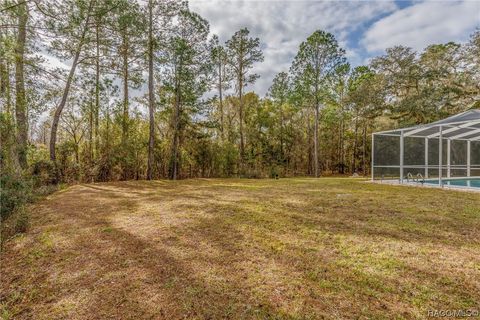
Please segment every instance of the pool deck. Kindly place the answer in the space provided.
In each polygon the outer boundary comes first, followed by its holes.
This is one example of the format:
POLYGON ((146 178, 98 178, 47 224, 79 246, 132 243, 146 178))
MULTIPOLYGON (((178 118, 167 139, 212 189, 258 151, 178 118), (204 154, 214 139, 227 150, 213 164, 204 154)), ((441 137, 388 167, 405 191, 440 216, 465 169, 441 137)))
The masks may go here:
MULTIPOLYGON (((443 186, 438 185, 425 183, 415 182, 406 182, 400 183, 399 179, 392 180, 370 180, 367 182, 381 184, 396 185, 409 187, 428 188, 433 188, 459 191, 480 193, 480 188, 474 187, 463 186, 441 185, 443 186)), ((448 180, 461 179, 466 179, 464 178, 448 178, 448 180)), ((480 178, 480 177, 469 177, 472 179, 476 179, 480 178)))

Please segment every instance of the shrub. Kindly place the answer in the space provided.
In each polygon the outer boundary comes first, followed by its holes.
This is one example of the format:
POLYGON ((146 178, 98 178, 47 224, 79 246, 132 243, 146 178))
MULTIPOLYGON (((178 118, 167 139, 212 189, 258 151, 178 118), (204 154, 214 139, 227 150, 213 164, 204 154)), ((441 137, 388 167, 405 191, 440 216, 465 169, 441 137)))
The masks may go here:
POLYGON ((14 220, 14 233, 23 233, 27 231, 29 224, 29 217, 26 211, 24 206, 18 208, 14 215, 15 219, 14 220))
POLYGON ((280 170, 282 169, 277 166, 274 165, 270 167, 270 178, 277 179, 279 178, 280 174, 280 170))
MULTIPOLYGON (((5 241, 16 234, 26 232, 29 226, 29 217, 27 203, 48 195, 59 189, 59 185, 53 184, 38 184, 41 179, 36 179, 34 175, 32 179, 25 179, 15 175, 2 173, 0 180, 0 249, 5 241)), ((34 172, 36 172, 37 176, 42 176, 43 169, 38 168, 45 168, 40 164, 34 167, 34 172)), ((46 168, 50 168, 47 164, 46 168)))
POLYGON ((15 209, 20 207, 27 203, 31 197, 31 187, 28 182, 21 178, 11 174, 3 173, 0 177, 0 217, 2 220, 9 216, 15 209))
POLYGON ((6 219, 2 218, 2 222, 0 230, 0 251, 1 251, 6 241, 17 234, 26 232, 29 226, 29 216, 27 211, 24 205, 16 208, 9 215, 6 219))
POLYGON ((40 160, 32 163, 32 176, 34 181, 34 185, 37 186, 49 185, 55 182, 55 170, 54 166, 52 162, 47 160, 40 160))

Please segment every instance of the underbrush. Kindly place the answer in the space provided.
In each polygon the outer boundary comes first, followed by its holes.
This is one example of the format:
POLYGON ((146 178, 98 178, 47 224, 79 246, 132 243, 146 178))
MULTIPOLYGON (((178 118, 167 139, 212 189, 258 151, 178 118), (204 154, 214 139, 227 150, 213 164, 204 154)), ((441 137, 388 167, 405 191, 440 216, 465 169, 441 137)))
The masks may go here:
POLYGON ((59 189, 60 185, 52 184, 47 184, 34 173, 27 176, 23 176, 16 174, 3 173, 0 177, 0 251, 5 242, 17 234, 26 232, 29 226, 29 218, 28 205, 54 192, 59 189))
POLYGON ((25 206, 19 207, 12 213, 6 218, 2 220, 0 244, 0 249, 2 248, 4 243, 9 239, 18 234, 26 232, 29 226, 29 217, 25 206))

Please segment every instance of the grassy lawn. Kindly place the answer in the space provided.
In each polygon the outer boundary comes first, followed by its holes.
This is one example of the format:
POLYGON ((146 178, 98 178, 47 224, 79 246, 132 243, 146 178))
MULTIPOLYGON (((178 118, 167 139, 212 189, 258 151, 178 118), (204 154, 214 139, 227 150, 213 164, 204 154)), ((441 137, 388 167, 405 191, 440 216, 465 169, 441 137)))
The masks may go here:
POLYGON ((74 186, 55 194, 31 207, 31 227, 28 233, 8 242, 1 256, 0 315, 7 319, 262 319, 373 318, 377 319, 426 318, 428 309, 480 309, 480 194, 432 189, 379 185, 352 179, 317 179, 243 180, 226 179, 106 183, 74 186))

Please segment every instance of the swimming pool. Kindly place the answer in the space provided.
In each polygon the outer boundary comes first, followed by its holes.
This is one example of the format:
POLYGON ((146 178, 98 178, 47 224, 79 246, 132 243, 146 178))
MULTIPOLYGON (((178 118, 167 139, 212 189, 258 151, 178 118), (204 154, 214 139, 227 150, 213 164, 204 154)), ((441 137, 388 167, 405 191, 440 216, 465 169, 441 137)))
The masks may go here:
MULTIPOLYGON (((447 186, 460 187, 479 188, 480 190, 480 178, 462 178, 460 179, 442 179, 442 181, 443 185, 447 186)), ((438 179, 434 180, 428 179, 426 181, 425 179, 425 184, 439 185, 439 181, 438 179)))

